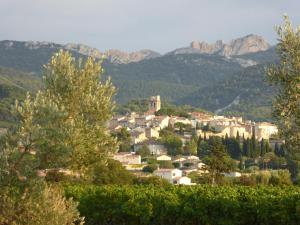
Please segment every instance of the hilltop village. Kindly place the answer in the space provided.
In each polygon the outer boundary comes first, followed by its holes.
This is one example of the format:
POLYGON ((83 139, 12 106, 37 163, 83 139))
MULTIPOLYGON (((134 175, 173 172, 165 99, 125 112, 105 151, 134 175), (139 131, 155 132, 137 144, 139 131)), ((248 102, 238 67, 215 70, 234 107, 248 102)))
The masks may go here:
MULTIPOLYGON (((283 142, 277 138, 278 129, 275 125, 267 122, 254 122, 249 120, 245 120, 241 117, 231 117, 219 116, 203 112, 189 112, 188 116, 184 117, 168 115, 158 115, 161 108, 161 97, 158 95, 150 97, 148 104, 148 111, 144 113, 140 114, 133 112, 123 115, 116 115, 109 121, 108 126, 111 133, 117 137, 121 144, 118 152, 114 155, 114 159, 120 161, 127 169, 136 173, 143 172, 149 172, 166 179, 171 183, 176 184, 193 184, 187 175, 192 172, 200 174, 206 172, 205 165, 202 160, 205 155, 205 143, 212 139, 216 138, 222 141, 228 147, 227 150, 231 157, 236 161, 237 167, 246 168, 248 163, 248 167, 252 166, 260 166, 260 162, 266 153, 271 152, 275 152, 279 157, 284 154, 284 150, 279 148, 283 142), (246 158, 254 160, 249 163, 242 160, 246 158), (243 166, 238 164, 243 162, 243 166), (252 150, 249 149, 252 144, 252 150)), ((241 169, 237 169, 223 175, 231 177, 237 177, 241 176, 241 169)))

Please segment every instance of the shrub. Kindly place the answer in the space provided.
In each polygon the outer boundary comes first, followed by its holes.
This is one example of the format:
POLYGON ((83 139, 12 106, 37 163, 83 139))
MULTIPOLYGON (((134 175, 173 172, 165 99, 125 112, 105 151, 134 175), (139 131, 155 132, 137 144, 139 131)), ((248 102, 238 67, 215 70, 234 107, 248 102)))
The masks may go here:
POLYGON ((161 168, 166 168, 167 169, 174 168, 174 167, 171 161, 158 161, 160 169, 161 168))
POLYGON ((150 164, 148 165, 143 168, 143 172, 152 173, 156 170, 157 170, 158 166, 155 164, 150 164))
POLYGON ((161 178, 157 176, 152 176, 148 177, 142 177, 136 178, 134 182, 135 184, 144 185, 151 185, 163 187, 167 186, 171 186, 171 184, 165 179, 161 178))
POLYGON ((273 171, 271 174, 271 176, 269 182, 270 185, 291 185, 292 183, 291 179, 291 175, 289 171, 287 170, 280 170, 276 171, 273 171))
POLYGON ((42 183, 28 188, 26 194, 20 192, 15 188, 1 188, 0 193, 0 225, 26 225, 30 224, 39 225, 78 225, 83 224, 83 218, 80 218, 77 209, 77 204, 70 199, 68 200, 63 197, 63 193, 56 187, 45 187, 42 183))
POLYGON ((280 187, 260 186, 253 187, 239 186, 218 186, 202 185, 190 187, 182 186, 168 186, 164 187, 140 185, 136 186, 70 186, 66 188, 66 195, 79 201, 79 211, 85 218, 87 225, 105 225, 112 224, 135 225, 163 225, 185 224, 189 225, 200 224, 225 224, 236 225, 261 224, 268 225, 281 224, 298 225, 300 221, 299 207, 300 203, 300 188, 293 186, 280 187))

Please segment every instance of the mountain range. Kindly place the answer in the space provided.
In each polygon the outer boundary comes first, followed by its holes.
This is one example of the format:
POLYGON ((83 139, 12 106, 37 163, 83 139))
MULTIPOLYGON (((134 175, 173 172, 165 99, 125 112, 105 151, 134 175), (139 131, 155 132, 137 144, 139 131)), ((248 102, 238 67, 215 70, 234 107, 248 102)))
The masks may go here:
POLYGON ((227 43, 220 41, 211 44, 194 40, 188 47, 179 48, 165 54, 161 54, 151 50, 143 50, 129 53, 118 50, 110 50, 102 52, 95 48, 79 44, 68 44, 64 45, 46 42, 24 42, 8 40, 0 41, 0 67, 4 67, 0 71, 0 85, 9 86, 10 91, 5 98, 0 94, 0 102, 8 98, 16 97, 13 92, 30 91, 34 92, 41 83, 42 65, 46 64, 54 53, 61 49, 69 50, 75 57, 85 58, 90 56, 103 60, 103 66, 105 70, 105 76, 111 76, 113 83, 119 89, 116 98, 118 103, 125 103, 132 99, 145 98, 151 95, 160 94, 163 100, 178 104, 188 104, 224 114, 242 115, 249 119, 262 120, 271 120, 270 111, 271 100, 275 89, 264 82, 264 69, 268 64, 277 62, 278 58, 276 54, 275 47, 270 45, 262 37, 255 35, 248 35, 244 37, 235 39, 227 43), (28 82, 34 85, 27 86, 28 82), (4 78, 7 82, 1 82, 4 78))

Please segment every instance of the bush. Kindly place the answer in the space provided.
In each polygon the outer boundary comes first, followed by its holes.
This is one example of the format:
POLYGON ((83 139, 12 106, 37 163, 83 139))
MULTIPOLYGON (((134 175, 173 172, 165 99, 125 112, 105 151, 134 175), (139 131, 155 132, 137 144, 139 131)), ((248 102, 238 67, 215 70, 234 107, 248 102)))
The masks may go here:
POLYGON ((158 161, 159 165, 159 168, 164 168, 169 169, 174 168, 174 167, 171 161, 158 161))
POLYGON ((157 170, 158 166, 155 164, 150 164, 148 165, 143 168, 143 172, 152 173, 156 170, 157 170))
POLYGON ((151 176, 149 177, 140 177, 135 179, 134 183, 140 185, 151 185, 163 187, 170 186, 173 185, 165 179, 161 178, 157 176, 151 176))
POLYGON ((174 167, 175 168, 180 168, 180 163, 178 162, 174 162, 172 163, 174 167))
POLYGON ((138 185, 140 186, 70 186, 66 188, 66 196, 72 197, 79 202, 79 211, 85 218, 87 225, 105 225, 112 224, 135 225, 165 225, 184 224, 188 225, 199 224, 221 224, 240 225, 257 224, 272 225, 281 224, 298 225, 300 220, 299 208, 300 202, 300 188, 293 186, 280 187, 260 186, 253 187, 239 186, 218 186, 202 185, 190 187, 182 186, 172 186, 162 187, 138 185))
POLYGON ((135 177, 133 174, 126 170, 120 162, 115 160, 109 159, 106 164, 100 164, 96 167, 94 168, 94 172, 92 180, 94 184, 132 184, 135 177))
POLYGON ((247 186, 255 186, 256 184, 256 176, 254 175, 247 176, 243 175, 238 179, 237 184, 247 186))
POLYGON ((36 184, 28 188, 26 194, 20 192, 15 188, 6 188, 2 187, 0 191, 0 225, 27 225, 31 224, 38 225, 75 225, 83 224, 83 218, 79 218, 79 213, 77 209, 77 204, 70 199, 69 200, 65 199, 61 190, 54 186, 50 187, 44 186, 44 184, 36 184))
POLYGON ((283 185, 291 185, 292 183, 291 179, 291 175, 289 171, 287 170, 279 170, 277 171, 273 171, 271 174, 271 176, 269 182, 270 185, 280 186, 283 185))

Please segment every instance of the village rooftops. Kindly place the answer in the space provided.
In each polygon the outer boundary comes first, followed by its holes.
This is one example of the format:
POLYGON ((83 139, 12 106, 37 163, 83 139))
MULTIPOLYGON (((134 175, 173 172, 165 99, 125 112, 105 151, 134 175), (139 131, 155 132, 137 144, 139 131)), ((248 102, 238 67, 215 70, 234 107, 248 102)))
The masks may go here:
POLYGON ((159 140, 151 138, 152 139, 148 139, 144 141, 137 144, 138 145, 162 145, 162 142, 159 140))
POLYGON ((161 169, 157 169, 155 172, 155 173, 164 172, 165 172, 180 171, 181 171, 181 170, 174 168, 159 168, 161 169))

